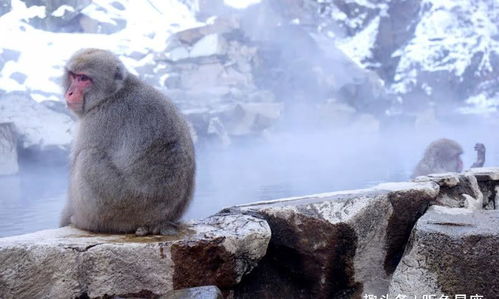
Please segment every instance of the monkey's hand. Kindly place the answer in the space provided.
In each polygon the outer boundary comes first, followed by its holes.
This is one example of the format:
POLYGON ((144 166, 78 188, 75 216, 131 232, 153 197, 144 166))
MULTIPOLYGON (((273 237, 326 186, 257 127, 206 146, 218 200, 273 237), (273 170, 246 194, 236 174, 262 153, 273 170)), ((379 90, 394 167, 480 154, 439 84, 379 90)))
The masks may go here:
POLYGON ((471 168, 482 167, 484 167, 483 166, 485 162, 485 157, 486 149, 484 144, 480 143, 476 143, 474 147, 474 148, 477 153, 477 157, 476 161, 471 167, 471 168))

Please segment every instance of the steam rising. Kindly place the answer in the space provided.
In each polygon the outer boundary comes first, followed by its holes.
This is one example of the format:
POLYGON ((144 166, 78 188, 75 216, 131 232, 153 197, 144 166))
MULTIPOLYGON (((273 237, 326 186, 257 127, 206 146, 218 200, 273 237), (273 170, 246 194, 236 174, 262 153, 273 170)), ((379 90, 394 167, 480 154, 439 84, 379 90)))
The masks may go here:
MULTIPOLYGON (((497 165, 498 150, 496 141, 499 124, 495 119, 486 115, 459 115, 452 99, 441 93, 438 101, 445 102, 445 106, 422 104, 416 98, 404 107, 394 95, 388 94, 379 79, 353 62, 331 42, 324 42, 324 36, 310 34, 300 25, 303 21, 277 13, 268 2, 224 0, 229 6, 248 9, 238 12, 245 37, 259 45, 262 60, 253 74, 258 88, 272 91, 278 101, 283 102, 285 107, 281 119, 258 137, 235 139, 231 146, 201 145, 197 146, 197 184, 194 198, 184 219, 205 217, 225 207, 248 202, 317 193, 369 187, 382 182, 408 180, 413 168, 421 157, 426 146, 435 139, 444 137, 456 140, 464 148, 463 161, 466 170, 475 160, 476 155, 473 149, 476 142, 484 143, 487 149, 485 166, 497 165), (358 95, 357 90, 366 93, 358 95)), ((46 228, 56 227, 63 204, 67 186, 67 168, 42 168, 25 164, 18 177, 0 177, 0 237, 46 228)))

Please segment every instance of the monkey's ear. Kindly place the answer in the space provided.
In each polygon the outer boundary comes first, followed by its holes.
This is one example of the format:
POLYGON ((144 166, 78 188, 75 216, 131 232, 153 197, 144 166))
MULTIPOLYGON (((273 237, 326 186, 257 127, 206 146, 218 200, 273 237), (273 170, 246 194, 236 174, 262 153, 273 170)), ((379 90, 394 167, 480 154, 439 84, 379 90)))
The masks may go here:
POLYGON ((124 66, 122 65, 118 65, 116 68, 114 78, 115 81, 123 81, 126 77, 126 71, 124 66))
POLYGON ((114 78, 116 80, 122 80, 124 79, 123 76, 122 72, 120 68, 121 67, 117 67, 114 78))

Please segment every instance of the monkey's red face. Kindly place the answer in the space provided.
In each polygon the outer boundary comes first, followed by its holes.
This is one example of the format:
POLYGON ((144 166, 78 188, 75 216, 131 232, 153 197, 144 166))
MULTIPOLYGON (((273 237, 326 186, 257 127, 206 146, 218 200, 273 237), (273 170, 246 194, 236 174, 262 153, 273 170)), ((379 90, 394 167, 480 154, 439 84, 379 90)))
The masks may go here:
POLYGON ((65 99, 67 104, 69 108, 75 112, 80 112, 83 110, 84 100, 84 96, 86 91, 92 84, 92 79, 87 75, 82 73, 78 73, 68 72, 69 80, 69 86, 65 94, 65 99))

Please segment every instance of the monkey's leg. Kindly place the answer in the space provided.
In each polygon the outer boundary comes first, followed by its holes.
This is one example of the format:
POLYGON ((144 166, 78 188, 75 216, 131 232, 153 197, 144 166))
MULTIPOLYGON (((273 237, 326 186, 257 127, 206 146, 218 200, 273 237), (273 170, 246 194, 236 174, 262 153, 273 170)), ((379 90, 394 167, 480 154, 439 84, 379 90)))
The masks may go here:
POLYGON ((62 212, 61 218, 60 222, 59 227, 63 227, 71 224, 71 217, 73 214, 72 201, 69 199, 68 199, 64 208, 62 212))

